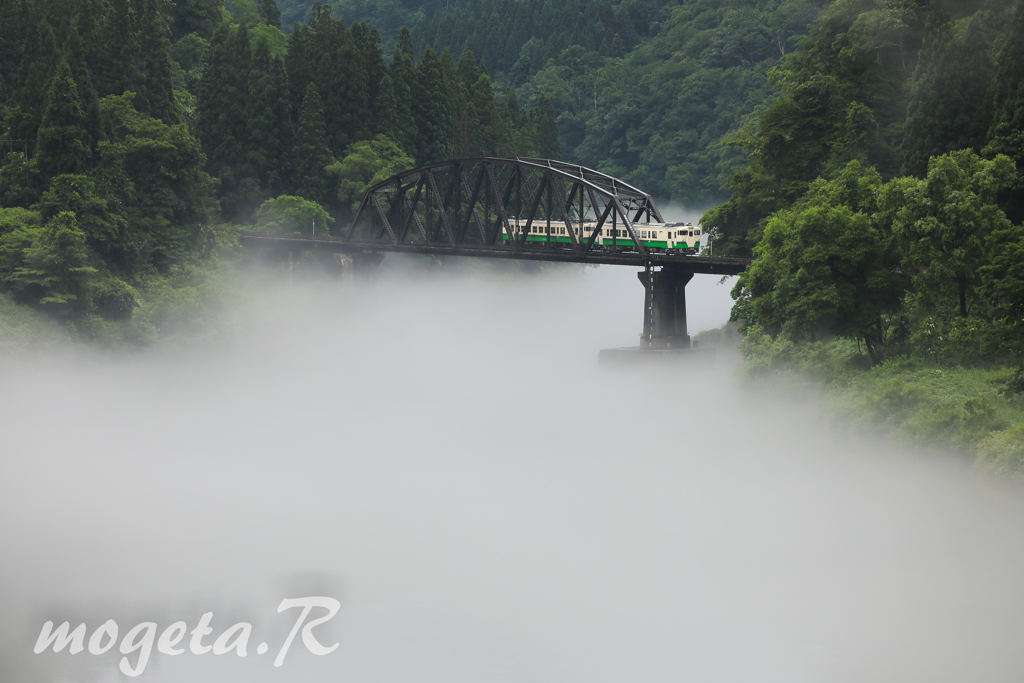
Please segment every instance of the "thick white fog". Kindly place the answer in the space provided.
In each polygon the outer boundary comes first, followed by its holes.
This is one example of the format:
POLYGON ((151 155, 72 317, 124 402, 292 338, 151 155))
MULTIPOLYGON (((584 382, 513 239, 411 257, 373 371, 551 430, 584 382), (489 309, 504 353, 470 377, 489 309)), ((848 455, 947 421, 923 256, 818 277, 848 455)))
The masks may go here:
MULTIPOLYGON (((375 283, 265 279, 241 325, 205 347, 148 350, 126 356, 54 352, 2 366, 3 459, 0 463, 0 680, 13 683, 123 682, 118 646, 103 654, 32 651, 44 621, 86 623, 87 639, 109 618, 125 633, 140 622, 156 622, 160 631, 182 619, 190 632, 211 611, 209 644, 237 621, 253 624, 246 656, 203 654, 166 655, 154 649, 140 680, 163 683, 252 682, 438 683, 811 682, 1018 682, 1024 678, 1024 507, 1018 493, 983 480, 953 458, 904 454, 878 440, 860 442, 815 428, 815 399, 769 405, 743 395, 723 358, 714 372, 610 374, 597 371, 598 349, 637 344, 643 292, 633 269, 607 267, 531 276, 465 269, 454 272, 405 268, 389 256, 375 283), (333 653, 313 656, 297 634, 281 668, 272 664, 297 612, 275 613, 282 598, 329 596, 341 602, 336 616, 313 632, 333 653)), ((730 284, 699 275, 688 288, 691 331, 717 326, 728 318, 730 284)))

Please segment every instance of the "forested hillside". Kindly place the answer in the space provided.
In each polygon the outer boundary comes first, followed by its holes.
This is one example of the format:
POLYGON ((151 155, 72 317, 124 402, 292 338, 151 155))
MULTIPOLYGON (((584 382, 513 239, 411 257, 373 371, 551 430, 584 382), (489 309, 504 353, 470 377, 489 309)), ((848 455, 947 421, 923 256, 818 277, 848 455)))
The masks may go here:
POLYGON ((128 320, 154 282, 203 261, 214 243, 213 227, 233 223, 308 232, 317 218, 323 231, 348 218, 366 186, 403 169, 456 156, 560 156, 553 113, 546 98, 524 109, 511 92, 496 99, 488 74, 470 54, 427 48, 415 54, 409 31, 400 31, 392 54, 384 54, 378 31, 364 23, 344 24, 324 6, 314 6, 310 20, 284 35, 275 0, 236 0, 227 8, 221 0, 1 0, 0 5, 0 111, 5 139, 0 181, 0 290, 20 302, 86 327, 103 320, 128 320))
MULTIPOLYGON (((726 198, 725 181, 745 162, 745 150, 722 144, 723 135, 735 134, 773 98, 774 92, 765 75, 783 56, 795 52, 809 25, 828 3, 822 0, 783 0, 722 2, 665 0, 496 0, 436 2, 361 0, 337 0, 331 2, 338 16, 350 21, 366 18, 379 27, 385 43, 397 40, 399 26, 409 25, 416 50, 449 48, 457 56, 470 50, 486 67, 499 93, 515 87, 520 102, 531 107, 543 97, 551 102, 556 115, 563 158, 622 177, 663 199, 702 208, 726 198)), ((312 3, 286 0, 289 16, 306 16, 312 3)))
POLYGON ((733 316, 746 322, 746 354, 757 373, 802 367, 838 388, 844 410, 856 404, 868 424, 884 425, 928 443, 970 451, 996 470, 1024 476, 1024 427, 1019 424, 1024 374, 1024 104, 1024 2, 954 0, 941 5, 873 0, 837 0, 820 16, 798 53, 786 56, 768 75, 780 95, 730 141, 751 153, 744 167, 728 179, 729 200, 705 213, 701 223, 716 237, 716 252, 751 254, 757 259, 738 279, 733 316))
POLYGON ((959 1, 938 8, 857 0, 833 4, 816 24, 802 51, 789 57, 770 76, 782 93, 738 141, 752 152, 748 165, 730 179, 731 199, 705 214, 703 224, 719 234, 718 247, 759 257, 740 279, 736 315, 794 339, 813 338, 825 317, 834 333, 862 340, 876 363, 909 342, 915 352, 927 345, 951 346, 938 355, 1018 357, 1022 351, 1019 256, 1024 233, 1021 176, 1016 170, 1024 161, 1021 124, 1024 120, 1024 3, 959 1))

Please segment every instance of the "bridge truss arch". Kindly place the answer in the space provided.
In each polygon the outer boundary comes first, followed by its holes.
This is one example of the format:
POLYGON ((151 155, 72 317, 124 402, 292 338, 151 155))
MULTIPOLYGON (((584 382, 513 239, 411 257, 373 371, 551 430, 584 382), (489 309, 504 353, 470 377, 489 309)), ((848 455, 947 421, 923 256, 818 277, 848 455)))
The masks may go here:
POLYGON ((582 255, 597 251, 632 251, 646 257, 648 253, 635 231, 636 224, 665 221, 650 195, 614 177, 581 166, 544 159, 520 158, 478 158, 453 160, 427 165, 398 174, 368 189, 342 241, 364 245, 446 247, 469 251, 502 249, 512 252, 560 251, 582 255), (612 243, 602 245, 597 237, 603 227, 611 227, 612 243), (526 239, 527 233, 542 235, 541 241, 526 239), (541 228, 537 233, 530 233, 534 226, 541 228))

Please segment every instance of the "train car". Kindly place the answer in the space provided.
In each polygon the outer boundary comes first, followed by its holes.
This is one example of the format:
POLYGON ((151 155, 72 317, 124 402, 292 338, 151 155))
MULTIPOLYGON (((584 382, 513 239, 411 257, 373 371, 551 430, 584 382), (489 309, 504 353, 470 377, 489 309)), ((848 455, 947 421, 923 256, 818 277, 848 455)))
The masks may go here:
MULTIPOLYGON (((649 250, 685 250, 695 253, 699 252, 701 232, 699 227, 682 223, 638 223, 633 226, 640 243, 649 250)), ((575 222, 571 228, 567 228, 563 222, 552 222, 550 228, 550 240, 547 233, 548 227, 546 221, 534 221, 525 237, 527 243, 550 243, 571 244, 572 240, 568 233, 569 229, 573 230, 578 240, 587 241, 596 229, 596 221, 585 221, 582 226, 575 222)), ((621 227, 613 227, 607 221, 594 243, 608 248, 614 246, 625 247, 632 245, 632 240, 625 229, 621 227)), ((527 220, 513 219, 510 224, 513 234, 520 235, 527 227, 527 220)), ((502 233, 502 242, 507 242, 509 237, 504 227, 502 233)))

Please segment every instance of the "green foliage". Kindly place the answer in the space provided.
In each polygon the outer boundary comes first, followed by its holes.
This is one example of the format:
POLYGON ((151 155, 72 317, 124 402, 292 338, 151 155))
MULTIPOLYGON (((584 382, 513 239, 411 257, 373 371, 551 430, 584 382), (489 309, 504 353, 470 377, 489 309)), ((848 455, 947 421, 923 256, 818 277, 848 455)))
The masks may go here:
POLYGON ((905 135, 902 147, 904 173, 919 176, 926 174, 929 157, 941 155, 950 150, 970 149, 979 153, 985 143, 991 117, 990 96, 994 66, 991 45, 998 30, 989 11, 980 13, 945 27, 929 39, 922 50, 920 63, 910 86, 905 135))
MULTIPOLYGON (((1018 170, 1024 170, 1024 0, 1017 0, 1014 13, 997 58, 995 78, 992 83, 993 98, 992 102, 993 116, 985 153, 990 157, 996 154, 1004 154, 1014 161, 1018 170)), ((1007 189, 1001 197, 1002 207, 1014 223, 1024 222, 1024 172, 1012 187, 1007 189)))
POLYGON ((31 245, 23 250, 21 263, 6 279, 14 295, 24 301, 46 308, 55 315, 77 319, 91 305, 89 288, 96 269, 90 266, 85 234, 78 228, 74 213, 62 212, 47 222, 45 226, 35 229, 31 245))
POLYGON ((129 236, 125 217, 109 209, 108 201, 99 195, 94 181, 89 176, 65 174, 55 177, 37 205, 43 220, 47 221, 64 212, 75 214, 77 224, 86 236, 87 245, 105 260, 108 266, 122 272, 131 272, 134 247, 129 236))
POLYGON ((865 340, 872 359, 877 363, 884 357, 891 316, 900 308, 901 281, 892 271, 894 261, 890 236, 873 223, 874 193, 882 183, 876 172, 864 174, 859 162, 851 162, 839 178, 830 182, 815 180, 806 196, 791 209, 779 211, 769 219, 763 238, 755 250, 757 260, 742 273, 733 292, 737 302, 733 315, 767 327, 793 340, 814 338, 823 322, 830 321, 831 331, 840 336, 865 340))
POLYGON ((262 19, 270 26, 280 29, 281 25, 281 13, 275 1, 276 0, 258 0, 257 4, 257 8, 262 19))
MULTIPOLYGON (((982 280, 981 295, 991 304, 990 313, 994 324, 987 342, 996 355, 1013 355, 1024 359, 1024 226, 1005 226, 992 232, 988 239, 988 246, 992 255, 991 262, 979 268, 982 280)), ((1024 391, 1024 383, 1019 383, 1019 390, 1024 391)))
POLYGON ((217 207, 213 196, 213 182, 204 169, 206 160, 199 143, 182 124, 170 125, 134 110, 131 93, 119 97, 111 96, 101 100, 100 107, 111 128, 110 139, 99 146, 101 160, 97 175, 100 192, 115 198, 130 229, 132 261, 124 266, 131 269, 153 267, 162 271, 207 249, 211 235, 208 227, 209 211, 217 207))
POLYGON ((890 182, 879 195, 879 221, 894 234, 902 256, 902 269, 910 275, 915 291, 933 306, 944 300, 958 300, 961 317, 966 317, 978 300, 977 287, 980 283, 980 270, 991 258, 988 237, 995 231, 1004 230, 1010 225, 996 202, 998 192, 1016 179, 1012 162, 1005 155, 988 162, 967 149, 931 158, 926 179, 902 178, 890 182))
POLYGON ((8 152, 0 165, 0 205, 7 207, 30 206, 37 202, 44 182, 35 159, 26 159, 24 152, 8 152))
POLYGON ((454 113, 440 59, 430 47, 423 52, 416 68, 416 75, 411 92, 412 98, 412 113, 418 134, 415 157, 420 164, 433 163, 451 158, 453 149, 452 140, 454 128, 454 113))
POLYGON ((85 117, 77 86, 71 76, 67 62, 61 59, 51 80, 46 104, 38 134, 35 159, 41 170, 46 176, 82 172, 88 163, 90 151, 86 145, 85 117))
POLYGON ((279 233, 313 234, 316 224, 326 235, 331 221, 329 214, 318 203, 296 196, 283 195, 264 202, 257 212, 257 229, 264 232, 279 233))
POLYGON ((171 6, 170 18, 173 40, 178 41, 192 33, 201 39, 209 40, 221 22, 222 16, 221 11, 224 4, 223 0, 174 0, 171 6))
POLYGON ((993 433, 983 440, 977 450, 978 462, 985 469, 999 475, 1020 479, 1024 476, 1024 423, 1017 423, 1002 431, 993 433))
POLYGON ((328 205, 332 199, 326 170, 334 161, 327 144, 322 104, 316 86, 310 82, 301 106, 295 149, 295 178, 294 185, 299 195, 319 204, 328 205))
POLYGON ((337 178, 338 186, 337 197, 344 207, 350 207, 353 212, 357 209, 364 194, 367 189, 403 171, 413 168, 415 162, 392 141, 384 135, 378 135, 374 140, 358 142, 349 147, 343 159, 327 167, 326 171, 337 178))

